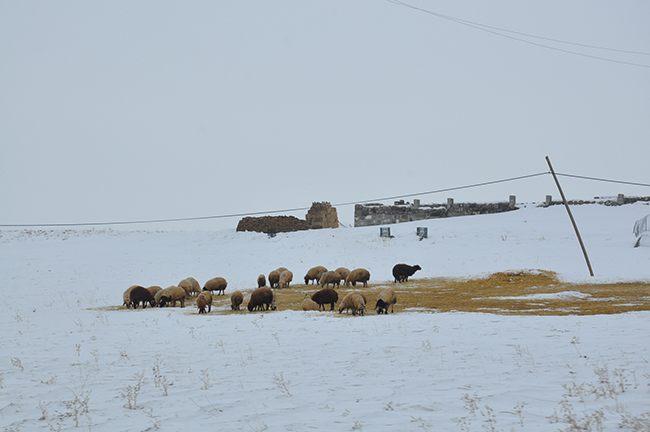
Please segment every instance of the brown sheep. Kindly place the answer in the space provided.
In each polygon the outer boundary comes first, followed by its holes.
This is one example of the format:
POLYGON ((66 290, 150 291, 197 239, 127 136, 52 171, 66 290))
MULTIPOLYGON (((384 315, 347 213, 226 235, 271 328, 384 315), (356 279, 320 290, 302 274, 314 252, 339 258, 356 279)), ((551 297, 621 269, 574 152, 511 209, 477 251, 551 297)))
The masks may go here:
POLYGON ((412 266, 405 264, 397 264, 392 268, 392 273, 395 279, 395 282, 404 282, 408 281, 408 277, 412 276, 416 271, 421 270, 421 267, 418 265, 412 266))
POLYGON ((315 311, 320 310, 320 305, 311 299, 309 294, 305 294, 305 296, 301 304, 302 311, 306 311, 313 310, 315 311))
POLYGON ((343 311, 348 309, 352 310, 352 315, 364 315, 365 307, 366 302, 365 302, 363 297, 359 293, 351 292, 344 297, 339 307, 339 314, 343 311))
POLYGON ((378 314, 388 313, 388 309, 389 305, 391 309, 391 313, 393 313, 393 307, 396 302, 396 296, 395 291, 391 288, 387 288, 380 292, 376 304, 375 308, 378 314))
POLYGON ((167 303, 171 303, 174 308, 176 305, 176 301, 180 301, 181 308, 183 308, 185 303, 185 299, 186 293, 184 289, 177 286, 171 286, 164 289, 156 294, 156 301, 159 307, 165 307, 167 303))
POLYGON ((319 284, 324 287, 332 283, 332 287, 336 286, 340 286, 340 282, 341 278, 339 273, 335 271, 328 271, 323 273, 319 281, 319 284))
POLYGON ((235 291, 231 296, 230 301, 231 299, 231 309, 234 310, 239 311, 240 309, 240 305, 242 304, 243 300, 243 295, 241 291, 235 291))
POLYGON ((133 289, 139 286, 137 285, 132 285, 124 291, 123 296, 123 306, 125 306, 130 309, 131 303, 130 294, 133 289))
POLYGON ((288 288, 290 283, 291 282, 293 277, 293 273, 292 272, 288 270, 284 270, 280 275, 280 279, 278 284, 279 288, 288 288))
POLYGON ((145 288, 141 286, 135 286, 130 292, 130 302, 135 310, 140 302, 143 304, 143 309, 146 308, 146 304, 148 301, 152 307, 156 304, 154 296, 145 288))
POLYGON ((350 270, 344 267, 340 267, 335 270, 341 277, 342 282, 345 283, 345 281, 350 272, 350 270))
POLYGON ((265 287, 266 285, 266 279, 264 274, 260 274, 257 279, 258 288, 265 287))
POLYGON ((184 289, 188 298, 194 294, 198 294, 201 290, 200 284, 197 280, 192 277, 189 277, 179 282, 178 286, 184 289))
POLYGON ((307 273, 304 278, 305 284, 309 284, 310 281, 314 280, 314 284, 318 283, 323 273, 328 271, 326 267, 322 266, 318 266, 311 268, 307 273))
POLYGON ((249 311, 253 311, 253 310, 258 308, 262 310, 276 310, 274 293, 271 289, 266 287, 262 287, 257 289, 253 291, 247 307, 249 311))
POLYGON ((272 288, 278 285, 280 278, 280 274, 281 273, 276 270, 274 270, 269 273, 268 277, 268 281, 271 288, 272 288))
POLYGON ((367 287, 367 282, 370 278, 370 274, 368 270, 361 268, 357 268, 359 269, 352 270, 347 277, 345 282, 346 286, 350 285, 355 286, 357 282, 362 282, 364 287, 367 287))
POLYGON ((155 297, 156 293, 157 293, 163 289, 159 286, 151 286, 146 289, 155 297))
POLYGON ((212 297, 212 293, 209 291, 202 291, 197 298, 197 306, 199 310, 199 314, 206 314, 206 305, 208 309, 207 312, 211 312, 211 307, 213 298, 212 297))
POLYGON ((330 304, 331 310, 333 310, 335 304, 338 300, 338 293, 334 289, 330 288, 325 288, 313 294, 311 298, 315 302, 319 305, 319 311, 321 306, 324 311, 326 304, 330 304))
POLYGON ((225 290, 227 286, 227 280, 222 277, 216 277, 211 279, 206 282, 203 288, 204 291, 212 291, 210 292, 217 291, 221 295, 223 295, 225 290))

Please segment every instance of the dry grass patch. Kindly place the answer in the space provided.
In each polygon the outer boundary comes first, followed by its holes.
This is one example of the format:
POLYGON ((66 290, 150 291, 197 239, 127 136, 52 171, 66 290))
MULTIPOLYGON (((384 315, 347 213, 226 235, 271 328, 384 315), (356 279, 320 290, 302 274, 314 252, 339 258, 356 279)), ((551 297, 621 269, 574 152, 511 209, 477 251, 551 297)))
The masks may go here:
MULTIPOLYGON (((540 271, 504 272, 496 273, 483 278, 466 280, 446 278, 416 279, 398 284, 391 282, 371 284, 367 287, 341 287, 337 290, 339 294, 339 303, 348 292, 359 291, 367 296, 367 313, 374 313, 374 306, 381 290, 390 287, 396 290, 397 302, 394 308, 395 313, 404 311, 445 312, 453 311, 490 313, 512 315, 583 315, 610 314, 650 310, 650 282, 603 284, 570 284, 559 281, 555 272, 540 271)), ((301 310, 301 303, 306 293, 313 294, 322 288, 317 285, 294 284, 289 288, 275 290, 278 310, 301 310)), ((214 296, 212 313, 226 314, 243 313, 230 311, 230 294, 214 296)), ((196 313, 196 298, 185 301, 187 313, 196 313)), ((246 295, 241 308, 245 313, 248 299, 246 295)), ((123 307, 110 307, 110 310, 127 309, 123 307)))

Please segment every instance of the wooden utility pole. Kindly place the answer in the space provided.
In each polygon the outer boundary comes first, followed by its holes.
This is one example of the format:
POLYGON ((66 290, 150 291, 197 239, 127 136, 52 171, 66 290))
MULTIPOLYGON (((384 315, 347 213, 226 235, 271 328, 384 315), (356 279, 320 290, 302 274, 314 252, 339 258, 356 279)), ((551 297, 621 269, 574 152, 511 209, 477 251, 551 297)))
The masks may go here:
POLYGON ((558 189, 562 199, 571 221, 580 245, 585 259, 591 276, 593 277, 594 275, 587 253, 586 249, 583 242, 576 223, 570 209, 558 179, 554 171, 548 156, 546 156, 546 160, 548 164, 558 189))

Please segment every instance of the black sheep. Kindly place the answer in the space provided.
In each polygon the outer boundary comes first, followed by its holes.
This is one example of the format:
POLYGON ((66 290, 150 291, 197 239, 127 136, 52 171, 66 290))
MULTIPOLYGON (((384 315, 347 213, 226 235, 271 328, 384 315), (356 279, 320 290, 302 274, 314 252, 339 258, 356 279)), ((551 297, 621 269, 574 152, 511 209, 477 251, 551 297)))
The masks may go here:
POLYGON ((256 309, 267 310, 269 309, 274 310, 276 309, 274 294, 270 288, 266 287, 262 287, 257 289, 252 292, 250 300, 247 307, 250 312, 256 309))
POLYGON ((329 310, 333 310, 335 304, 338 300, 338 293, 334 289, 330 288, 325 288, 313 294, 311 298, 315 302, 319 305, 319 311, 321 307, 325 310, 325 305, 329 303, 332 308, 329 310))
POLYGON ((392 268, 392 273, 395 279, 395 282, 404 282, 408 281, 408 277, 413 275, 417 270, 421 270, 421 267, 418 265, 412 266, 405 264, 397 264, 392 268))

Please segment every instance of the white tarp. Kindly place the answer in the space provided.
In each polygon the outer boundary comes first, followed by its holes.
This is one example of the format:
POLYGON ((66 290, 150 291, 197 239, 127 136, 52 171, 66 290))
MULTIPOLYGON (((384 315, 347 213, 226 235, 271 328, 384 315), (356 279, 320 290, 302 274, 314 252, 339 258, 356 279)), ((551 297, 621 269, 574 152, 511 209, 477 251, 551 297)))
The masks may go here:
POLYGON ((650 231, 648 231, 648 221, 650 217, 650 214, 636 221, 634 225, 633 231, 636 237, 638 238, 635 247, 642 246, 650 246, 650 231))

